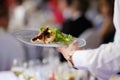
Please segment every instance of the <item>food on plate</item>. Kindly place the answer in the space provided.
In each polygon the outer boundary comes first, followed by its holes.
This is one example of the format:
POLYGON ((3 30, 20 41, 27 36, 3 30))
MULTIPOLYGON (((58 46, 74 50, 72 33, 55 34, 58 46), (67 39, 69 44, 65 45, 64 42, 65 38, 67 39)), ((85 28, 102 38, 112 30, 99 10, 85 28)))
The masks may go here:
POLYGON ((31 41, 31 42, 35 43, 34 42, 40 43, 38 42, 47 44, 50 43, 57 43, 66 45, 72 42, 73 41, 73 37, 70 35, 65 34, 60 31, 59 29, 55 28, 51 28, 48 26, 44 27, 41 27, 40 30, 39 34, 32 38, 31 41))

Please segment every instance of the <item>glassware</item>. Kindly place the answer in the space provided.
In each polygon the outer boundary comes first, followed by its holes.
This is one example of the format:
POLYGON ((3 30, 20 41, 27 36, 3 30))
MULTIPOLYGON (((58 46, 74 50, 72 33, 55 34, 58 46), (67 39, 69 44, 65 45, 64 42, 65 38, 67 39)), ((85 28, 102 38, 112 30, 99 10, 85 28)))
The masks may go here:
POLYGON ((35 75, 33 74, 24 74, 24 76, 25 80, 35 80, 35 75))
POLYGON ((36 80, 36 71, 35 73, 34 69, 29 69, 25 70, 25 72, 23 74, 24 79, 27 80, 36 80))
POLYGON ((13 62, 13 64, 11 68, 11 71, 18 77, 23 74, 24 70, 24 68, 21 62, 16 59, 14 59, 13 62))

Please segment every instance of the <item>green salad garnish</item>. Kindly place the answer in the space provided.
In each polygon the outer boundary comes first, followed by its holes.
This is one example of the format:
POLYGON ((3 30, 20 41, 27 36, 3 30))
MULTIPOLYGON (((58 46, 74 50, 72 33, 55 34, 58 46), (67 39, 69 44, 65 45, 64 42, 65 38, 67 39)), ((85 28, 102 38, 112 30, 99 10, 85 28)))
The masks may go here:
MULTIPOLYGON (((71 43, 73 40, 73 36, 72 35, 68 35, 63 33, 57 28, 49 28, 49 32, 51 32, 55 34, 55 38, 53 42, 67 45, 71 43)), ((40 31, 42 31, 46 28, 44 27, 42 27, 41 26, 40 31)))

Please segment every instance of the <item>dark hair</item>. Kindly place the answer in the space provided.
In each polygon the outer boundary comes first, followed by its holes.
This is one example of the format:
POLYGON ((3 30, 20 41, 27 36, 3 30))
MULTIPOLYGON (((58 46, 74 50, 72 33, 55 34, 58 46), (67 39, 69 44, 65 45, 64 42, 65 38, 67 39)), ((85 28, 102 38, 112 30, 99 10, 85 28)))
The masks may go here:
POLYGON ((114 8, 114 0, 99 0, 98 3, 98 10, 100 11, 101 6, 104 4, 108 6, 109 7, 111 16, 113 16, 114 8))
POLYGON ((89 0, 73 0, 73 1, 72 5, 75 6, 76 6, 76 8, 84 14, 87 10, 90 4, 89 5, 89 0))
POLYGON ((22 4, 24 0, 15 0, 20 6, 22 4))
POLYGON ((0 4, 0 17, 8 17, 9 13, 8 7, 6 5, 2 4, 1 6, 0 4))
POLYGON ((4 0, 0 0, 0 4, 4 2, 4 0))
POLYGON ((1 4, 0 7, 0 20, 2 20, 6 22, 4 23, 0 22, 0 27, 1 27, 6 30, 8 29, 8 25, 9 17, 9 13, 8 6, 4 5, 6 4, 1 4))
POLYGON ((74 0, 66 0, 66 1, 68 5, 68 6, 72 6, 71 5, 74 0))

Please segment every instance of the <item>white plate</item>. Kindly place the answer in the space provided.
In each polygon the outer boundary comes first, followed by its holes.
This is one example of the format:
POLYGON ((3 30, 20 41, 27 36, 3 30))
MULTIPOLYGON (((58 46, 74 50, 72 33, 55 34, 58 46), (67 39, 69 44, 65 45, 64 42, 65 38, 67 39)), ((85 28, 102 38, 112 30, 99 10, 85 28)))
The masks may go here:
MULTIPOLYGON (((26 44, 33 45, 33 46, 37 46, 50 47, 59 47, 64 46, 66 45, 52 43, 48 44, 40 43, 31 43, 31 41, 30 40, 34 37, 40 32, 36 30, 18 30, 20 31, 13 32, 12 35, 18 39, 20 41, 26 44)), ((77 39, 78 41, 79 46, 83 47, 84 46, 86 45, 86 41, 83 39, 81 39, 74 38, 75 41, 77 39)))

